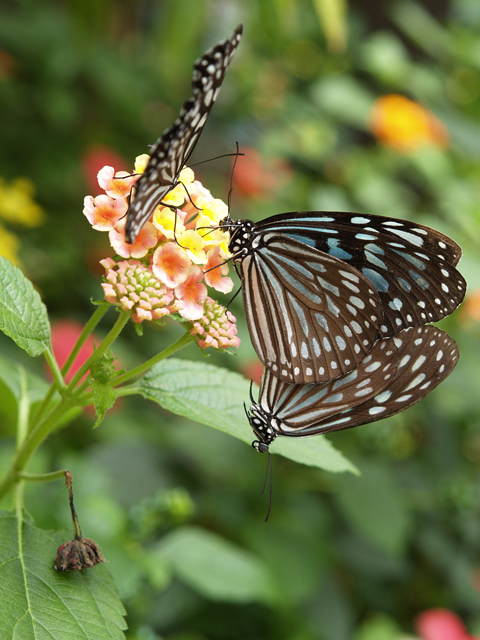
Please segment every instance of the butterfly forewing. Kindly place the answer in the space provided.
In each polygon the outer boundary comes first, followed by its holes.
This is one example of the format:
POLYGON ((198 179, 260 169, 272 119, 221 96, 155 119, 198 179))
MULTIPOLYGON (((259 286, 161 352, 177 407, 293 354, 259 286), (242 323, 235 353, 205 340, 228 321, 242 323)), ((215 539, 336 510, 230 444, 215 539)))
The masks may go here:
POLYGON ((170 190, 176 186, 179 174, 189 157, 200 135, 220 89, 224 76, 242 36, 242 28, 240 24, 231 38, 223 41, 208 51, 195 62, 192 82, 193 96, 185 102, 175 123, 163 133, 151 150, 150 159, 144 172, 135 186, 126 221, 125 234, 127 242, 132 243, 143 226, 153 214, 155 208, 170 190))
MULTIPOLYGON (((251 243, 235 259, 241 263, 244 305, 252 342, 262 362, 279 378, 290 383, 323 382, 339 376, 353 369, 371 349, 377 337, 382 318, 381 305, 378 295, 369 281, 349 265, 287 236, 267 232, 250 236, 251 243)), ((239 248, 238 235, 231 240, 231 250, 234 255, 239 248)))
POLYGON ((396 341, 398 351, 397 355, 398 361, 395 377, 379 394, 362 404, 341 413, 331 419, 322 422, 319 426, 319 433, 349 428, 376 421, 396 414, 408 408, 423 398, 447 378, 456 366, 459 356, 458 346, 452 338, 442 330, 432 326, 425 326, 407 329, 392 339, 396 341))
POLYGON ((405 328, 439 320, 454 311, 465 295, 466 283, 455 267, 461 256, 460 246, 447 236, 428 227, 397 219, 348 213, 328 212, 298 212, 282 214, 268 218, 256 225, 258 232, 280 232, 352 265, 371 281, 380 296, 385 317, 381 327, 381 334, 385 336, 393 335, 405 328))

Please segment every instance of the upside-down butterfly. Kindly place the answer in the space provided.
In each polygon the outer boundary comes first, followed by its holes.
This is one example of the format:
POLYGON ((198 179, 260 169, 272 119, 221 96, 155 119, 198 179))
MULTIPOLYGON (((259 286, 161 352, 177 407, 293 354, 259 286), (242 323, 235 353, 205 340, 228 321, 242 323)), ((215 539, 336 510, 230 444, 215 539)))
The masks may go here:
POLYGON ((372 350, 356 368, 347 374, 324 384, 290 385, 280 380, 265 369, 258 400, 252 404, 248 417, 257 439, 252 444, 260 452, 268 451, 269 446, 276 436, 305 437, 353 427, 385 418, 403 411, 423 398, 450 374, 458 361, 458 348, 454 340, 443 331, 430 325, 408 328, 393 337, 379 339, 372 350))
POLYGON ((146 168, 134 187, 125 225, 125 235, 127 243, 133 243, 140 230, 152 215, 156 206, 161 203, 166 194, 176 186, 180 172, 191 154, 201 133, 213 105, 217 97, 226 72, 241 38, 243 27, 239 24, 231 39, 227 39, 214 46, 195 62, 192 82, 193 96, 185 102, 175 123, 163 133, 152 148, 149 161, 146 168))

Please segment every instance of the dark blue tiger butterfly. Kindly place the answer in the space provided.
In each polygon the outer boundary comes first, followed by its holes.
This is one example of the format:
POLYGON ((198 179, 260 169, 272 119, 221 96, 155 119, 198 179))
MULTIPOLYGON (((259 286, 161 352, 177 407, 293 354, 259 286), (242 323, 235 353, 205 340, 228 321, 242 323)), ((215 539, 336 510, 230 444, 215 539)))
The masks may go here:
POLYGON ((370 352, 377 338, 395 335, 404 329, 437 321, 449 314, 459 305, 465 295, 466 283, 455 267, 461 256, 461 247, 447 236, 433 229, 411 222, 378 216, 332 212, 297 212, 277 215, 256 223, 246 220, 223 219, 221 226, 230 230, 229 250, 240 269, 244 304, 251 340, 260 359, 275 376, 288 383, 322 383, 348 373, 370 352))
POLYGON ((371 351, 353 371, 325 384, 287 384, 276 377, 268 370, 264 371, 258 402, 253 402, 248 416, 250 424, 257 438, 252 444, 260 452, 267 452, 276 436, 303 437, 349 428, 376 421, 399 413, 422 399, 450 374, 458 361, 459 354, 456 342, 440 329, 428 325, 405 329, 393 337, 379 339, 371 351))
POLYGON ((202 131, 211 109, 217 97, 226 72, 241 38, 243 27, 239 24, 231 39, 224 40, 208 51, 195 62, 192 82, 193 96, 185 102, 175 123, 163 133, 152 148, 149 161, 146 168, 133 189, 133 196, 127 214, 125 235, 127 243, 133 243, 140 230, 152 215, 156 206, 160 204, 165 195, 177 185, 180 172, 190 156, 202 131))

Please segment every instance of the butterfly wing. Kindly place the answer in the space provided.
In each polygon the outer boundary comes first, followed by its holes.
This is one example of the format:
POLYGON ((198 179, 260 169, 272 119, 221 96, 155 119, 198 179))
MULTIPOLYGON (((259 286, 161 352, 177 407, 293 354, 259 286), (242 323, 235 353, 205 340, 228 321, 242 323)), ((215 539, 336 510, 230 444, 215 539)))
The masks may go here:
POLYGON ((283 233, 320 250, 353 266, 369 279, 379 293, 385 317, 380 329, 383 336, 393 335, 407 327, 438 321, 452 312, 462 302, 466 289, 466 282, 455 267, 461 256, 461 248, 449 237, 431 228, 397 219, 348 213, 328 212, 298 212, 277 215, 258 223, 257 229, 283 233))
MULTIPOLYGON (((396 372, 397 360, 397 348, 392 338, 377 341, 372 350, 355 369, 336 379, 323 384, 288 384, 278 379, 268 370, 264 370, 258 404, 251 407, 252 415, 263 415, 276 435, 281 435, 302 437, 316 434, 318 423, 343 411, 361 404, 375 396, 390 383, 396 372)), ((258 426, 255 433, 260 437, 258 426)))
POLYGON ((317 433, 321 433, 353 427, 383 419, 403 411, 422 399, 448 377, 457 364, 459 356, 458 346, 452 338, 442 330, 432 326, 424 326, 405 330, 393 338, 398 350, 397 354, 398 362, 394 379, 379 393, 367 401, 320 423, 317 428, 317 433))
POLYGON ((144 172, 135 185, 133 198, 128 209, 125 233, 127 242, 132 244, 141 229, 151 216, 155 208, 176 184, 179 174, 193 150, 215 101, 227 70, 242 36, 242 24, 235 31, 231 39, 224 40, 208 51, 195 62, 192 82, 193 96, 185 102, 175 123, 163 133, 152 148, 149 162, 144 172))
POLYGON ((288 383, 324 382, 350 371, 365 357, 374 345, 382 319, 381 305, 378 295, 369 281, 349 265, 287 236, 267 232, 255 235, 250 248, 241 259, 242 290, 246 316, 252 342, 261 361, 278 377, 288 383))

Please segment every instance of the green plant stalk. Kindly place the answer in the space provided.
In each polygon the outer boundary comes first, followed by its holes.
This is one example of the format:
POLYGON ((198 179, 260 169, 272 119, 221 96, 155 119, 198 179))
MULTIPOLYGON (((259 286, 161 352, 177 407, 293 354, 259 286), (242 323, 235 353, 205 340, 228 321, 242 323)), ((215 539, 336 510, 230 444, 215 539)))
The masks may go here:
POLYGON ((119 385, 121 385, 133 378, 143 375, 152 367, 159 362, 173 354, 194 341, 194 338, 188 331, 180 337, 175 343, 147 361, 126 373, 121 375, 112 382, 115 388, 119 385))
POLYGON ((127 311, 121 311, 117 320, 112 328, 101 344, 81 367, 76 373, 70 382, 67 388, 67 392, 71 392, 82 378, 96 361, 100 359, 118 337, 132 315, 127 311))
POLYGON ((9 472, 0 485, 0 500, 9 491, 18 480, 19 474, 23 471, 31 456, 38 447, 54 428, 63 416, 75 406, 76 402, 74 398, 62 398, 52 412, 30 432, 26 438, 20 445, 15 455, 9 472))
POLYGON ((88 321, 78 339, 67 359, 62 367, 61 372, 64 377, 68 372, 80 350, 86 340, 94 330, 102 318, 111 307, 111 305, 103 301, 97 308, 88 321))
POLYGON ((25 472, 19 472, 17 475, 20 480, 35 482, 48 482, 53 481, 64 478, 65 474, 65 470, 54 471, 54 472, 39 474, 32 474, 25 472))
POLYGON ((93 331, 110 307, 107 303, 102 303, 96 310, 88 321, 78 339, 61 370, 61 372, 56 377, 55 373, 58 372, 58 365, 53 363, 45 352, 45 356, 54 376, 54 380, 40 405, 39 405, 31 422, 30 429, 33 429, 42 417, 52 398, 56 390, 67 389, 63 378, 70 368, 79 352, 81 347, 89 336, 93 331))

